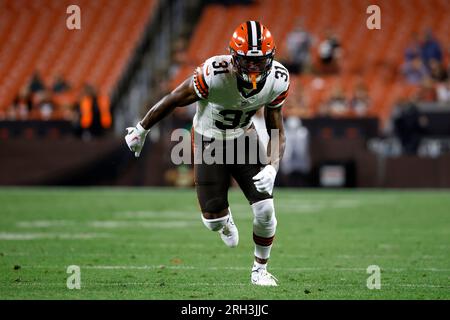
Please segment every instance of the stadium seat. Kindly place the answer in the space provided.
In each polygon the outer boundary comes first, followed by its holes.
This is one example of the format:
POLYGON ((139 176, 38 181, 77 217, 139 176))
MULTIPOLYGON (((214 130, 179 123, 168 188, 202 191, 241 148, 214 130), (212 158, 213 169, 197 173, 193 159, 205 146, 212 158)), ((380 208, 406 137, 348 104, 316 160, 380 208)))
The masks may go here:
POLYGON ((62 99, 66 103, 71 99, 76 99, 81 88, 87 82, 92 84, 103 92, 110 95, 129 60, 140 38, 157 2, 153 0, 135 0, 126 4, 128 10, 123 10, 123 0, 80 0, 76 2, 81 9, 81 30, 68 30, 65 25, 66 9, 72 2, 67 0, 44 0, 40 1, 14 0, 1 0, 0 5, 0 43, 9 45, 0 46, 0 76, 2 83, 0 90, 0 110, 4 111, 11 103, 21 88, 26 85, 35 70, 40 72, 45 83, 50 86, 55 75, 62 74, 73 89, 70 95, 55 98, 58 100, 62 99))

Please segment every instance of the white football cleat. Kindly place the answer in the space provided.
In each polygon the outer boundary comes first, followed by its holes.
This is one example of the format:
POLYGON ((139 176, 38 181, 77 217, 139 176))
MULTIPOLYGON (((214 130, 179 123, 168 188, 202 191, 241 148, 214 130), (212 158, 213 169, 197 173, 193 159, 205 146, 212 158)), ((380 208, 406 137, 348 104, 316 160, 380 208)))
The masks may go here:
POLYGON ((278 286, 277 281, 279 280, 275 277, 265 269, 264 268, 260 268, 258 269, 252 269, 251 278, 251 283, 255 285, 264 286, 278 286))
POLYGON ((228 247, 233 248, 237 246, 239 241, 239 237, 238 230, 234 222, 230 211, 229 217, 224 227, 220 230, 219 229, 219 233, 223 241, 228 247))

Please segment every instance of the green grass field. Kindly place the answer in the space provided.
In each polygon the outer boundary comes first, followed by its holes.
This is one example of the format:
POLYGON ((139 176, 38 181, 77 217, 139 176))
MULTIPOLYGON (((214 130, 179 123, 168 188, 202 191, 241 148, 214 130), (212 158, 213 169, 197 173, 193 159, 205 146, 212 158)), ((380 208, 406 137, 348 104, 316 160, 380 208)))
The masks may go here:
POLYGON ((279 287, 265 288, 252 286, 249 279, 253 256, 252 227, 252 214, 247 202, 237 189, 230 192, 230 202, 235 221, 240 231, 240 245, 234 249, 226 248, 217 234, 207 230, 201 222, 194 190, 162 189, 126 189, 93 188, 55 189, 1 188, 0 193, 0 299, 450 299, 450 193, 441 191, 341 191, 277 190, 276 199, 278 230, 272 253, 269 269, 279 280, 279 287), (365 284, 369 274, 365 271, 369 265, 378 265, 381 269, 381 290, 369 290, 365 284), (68 265, 78 265, 81 269, 81 290, 69 290, 66 286, 68 265))

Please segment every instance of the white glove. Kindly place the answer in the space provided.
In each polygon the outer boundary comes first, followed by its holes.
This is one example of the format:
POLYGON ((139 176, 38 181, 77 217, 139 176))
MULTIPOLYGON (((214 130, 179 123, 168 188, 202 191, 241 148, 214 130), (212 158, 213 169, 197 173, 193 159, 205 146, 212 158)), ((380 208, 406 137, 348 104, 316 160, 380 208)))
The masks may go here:
POLYGON ((270 195, 272 195, 275 180, 277 172, 275 168, 271 165, 267 165, 256 175, 253 177, 254 183, 258 192, 263 193, 267 193, 270 195))
POLYGON ((135 153, 135 157, 139 157, 140 154, 144 144, 147 135, 150 130, 148 130, 144 129, 140 123, 139 121, 138 124, 134 127, 129 127, 125 130, 127 130, 127 135, 125 136, 125 140, 130 150, 135 153))

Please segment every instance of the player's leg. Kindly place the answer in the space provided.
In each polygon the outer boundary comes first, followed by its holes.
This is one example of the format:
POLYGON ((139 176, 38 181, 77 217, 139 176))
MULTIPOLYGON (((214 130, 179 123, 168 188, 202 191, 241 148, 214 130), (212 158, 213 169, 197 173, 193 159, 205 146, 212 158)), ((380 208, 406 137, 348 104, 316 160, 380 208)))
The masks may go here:
POLYGON ((267 273, 267 264, 269 259, 276 230, 277 224, 274 207, 273 199, 267 199, 252 204, 252 208, 254 216, 253 225, 253 238, 255 245, 254 256, 255 254, 255 259, 252 270, 252 282, 256 284, 265 285, 276 285, 276 279, 271 274, 267 273))
POLYGON ((253 222, 254 258, 251 280, 253 284, 262 285, 276 286, 276 278, 267 271, 267 264, 270 256, 272 245, 275 235, 277 223, 274 207, 273 197, 266 193, 261 193, 257 191, 252 178, 261 170, 261 164, 236 164, 230 167, 232 175, 237 182, 251 205, 254 217, 253 222))
POLYGON ((219 212, 215 213, 206 212, 202 212, 202 220, 204 224, 209 230, 213 231, 217 231, 220 235, 222 240, 228 247, 233 248, 237 246, 239 241, 239 237, 238 230, 234 222, 230 209, 228 208, 224 209, 219 212))
POLYGON ((238 231, 229 208, 228 199, 227 195, 231 176, 225 165, 221 164, 208 164, 202 163, 200 164, 194 164, 195 181, 197 196, 202 213, 202 220, 204 224, 209 230, 218 232, 226 245, 230 247, 237 247, 239 239, 238 231))
MULTIPOLYGON (((218 232, 225 244, 229 247, 237 247, 239 239, 238 231, 233 219, 229 206, 227 198, 228 187, 229 181, 227 184, 223 183, 206 184, 196 180, 196 187, 197 195, 202 213, 202 220, 204 224, 209 230, 218 232)), ((197 173, 205 171, 201 164, 196 170, 197 173)))
POLYGON ((272 196, 265 194, 259 193, 253 183, 252 177, 259 172, 259 167, 251 168, 251 165, 242 165, 242 167, 238 166, 233 173, 233 177, 235 178, 251 205, 253 213, 253 229, 254 251, 254 260, 251 279, 253 284, 276 286, 276 278, 267 272, 267 266, 271 251, 273 241, 275 236, 277 224, 275 213, 274 204, 272 196))

